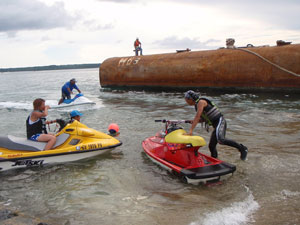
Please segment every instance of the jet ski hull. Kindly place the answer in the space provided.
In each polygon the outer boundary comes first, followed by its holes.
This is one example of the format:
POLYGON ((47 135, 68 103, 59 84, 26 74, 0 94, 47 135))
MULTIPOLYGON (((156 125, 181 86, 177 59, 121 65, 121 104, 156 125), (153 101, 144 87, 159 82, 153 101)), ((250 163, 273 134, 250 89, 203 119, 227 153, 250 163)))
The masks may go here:
POLYGON ((214 181, 218 181, 226 175, 230 175, 234 173, 237 167, 233 165, 220 160, 198 152, 199 147, 194 147, 188 144, 170 143, 166 142, 164 137, 160 137, 158 135, 145 139, 142 143, 143 149, 147 156, 155 163, 174 174, 178 175, 184 181, 188 183, 206 183, 214 181))
MULTIPOLYGON (((52 154, 39 155, 31 157, 16 157, 12 159, 1 159, 1 155, 0 158, 0 171, 2 171, 19 168, 23 168, 37 166, 43 166, 48 164, 52 164, 68 162, 81 160, 84 159, 93 157, 104 154, 110 152, 114 149, 122 144, 123 143, 119 143, 119 144, 105 148, 97 149, 82 151, 64 152, 52 154)), ((11 157, 16 156, 19 154, 17 153, 15 154, 11 154, 11 157)))
POLYGON ((87 98, 81 93, 79 93, 71 99, 65 99, 60 105, 48 103, 47 102, 45 103, 51 106, 51 108, 62 108, 75 106, 82 105, 92 105, 96 104, 96 103, 92 101, 87 98))
POLYGON ((56 143, 52 150, 43 150, 46 144, 45 142, 38 142, 30 141, 25 138, 20 138, 9 135, 6 137, 0 137, 0 171, 3 171, 11 169, 45 165, 51 163, 60 163, 74 161, 99 155, 104 154, 111 151, 123 143, 111 136, 96 130, 89 128, 77 121, 73 121, 71 124, 67 124, 56 136, 56 143))

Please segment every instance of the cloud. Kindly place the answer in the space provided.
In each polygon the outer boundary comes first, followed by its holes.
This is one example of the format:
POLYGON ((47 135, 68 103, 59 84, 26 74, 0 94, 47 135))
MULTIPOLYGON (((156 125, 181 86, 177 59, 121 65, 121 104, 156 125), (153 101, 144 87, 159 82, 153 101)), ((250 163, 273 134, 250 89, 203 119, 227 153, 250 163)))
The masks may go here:
POLYGON ((198 38, 191 39, 186 37, 181 39, 180 39, 175 36, 171 36, 161 40, 154 41, 153 44, 165 49, 184 49, 188 48, 193 49, 210 49, 217 48, 217 46, 213 46, 209 44, 220 42, 220 40, 210 39, 206 41, 202 42, 197 39, 198 38))
POLYGON ((103 2, 107 2, 122 3, 136 2, 139 0, 98 0, 96 1, 103 2))
POLYGON ((75 23, 78 18, 72 16, 68 14, 64 7, 64 3, 60 2, 55 2, 52 6, 48 6, 45 4, 36 0, 0 0, 0 32, 14 33, 23 30, 39 30, 56 28, 63 27, 70 27, 75 23))
MULTIPOLYGON (((204 0, 153 0, 150 2, 157 2, 159 3, 164 2, 184 4, 190 4, 217 9, 221 12, 226 13, 232 15, 236 17, 253 19, 263 21, 268 27, 275 27, 296 30, 300 30, 300 23, 297 21, 300 21, 300 7, 299 0, 284 0, 286 1, 278 0, 238 0, 208 0, 210 1, 204 0)), ((141 3, 148 4, 147 0, 96 0, 99 2, 129 3, 141 3)))
POLYGON ((183 4, 191 4, 204 6, 213 8, 218 9, 224 13, 228 13, 237 17, 254 19, 255 20, 259 20, 266 23, 273 27, 277 27, 296 30, 300 30, 300 5, 298 0, 284 0, 286 1, 278 0, 239 0, 225 0, 227 1, 219 0, 184 0, 186 1, 178 0, 164 0, 171 2, 177 2, 183 4))
POLYGON ((103 24, 103 25, 98 23, 96 20, 84 20, 86 21, 82 21, 84 22, 82 23, 84 27, 88 27, 91 31, 106 30, 112 29, 116 26, 112 23, 103 24))

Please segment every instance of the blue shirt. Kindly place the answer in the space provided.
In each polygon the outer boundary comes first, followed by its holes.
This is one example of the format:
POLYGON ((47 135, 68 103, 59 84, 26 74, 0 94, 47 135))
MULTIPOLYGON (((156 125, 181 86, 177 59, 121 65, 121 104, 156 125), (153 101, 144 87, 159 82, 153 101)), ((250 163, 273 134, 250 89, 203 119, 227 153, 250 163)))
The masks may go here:
POLYGON ((69 81, 67 82, 66 82, 62 88, 62 92, 67 95, 70 95, 70 93, 67 88, 68 88, 72 91, 75 87, 76 90, 78 90, 78 88, 76 84, 72 85, 70 81, 69 81))

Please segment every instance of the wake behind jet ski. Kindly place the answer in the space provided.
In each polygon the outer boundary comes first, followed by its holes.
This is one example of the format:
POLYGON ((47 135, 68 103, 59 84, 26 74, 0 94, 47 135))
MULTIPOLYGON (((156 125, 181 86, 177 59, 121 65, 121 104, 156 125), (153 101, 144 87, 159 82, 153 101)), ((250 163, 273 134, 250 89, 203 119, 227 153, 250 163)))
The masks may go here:
POLYGON ((171 172, 179 176, 187 183, 197 183, 201 182, 205 183, 210 182, 218 182, 222 176, 232 174, 236 170, 236 166, 230 164, 220 160, 201 153, 198 151, 200 147, 207 145, 205 141, 201 136, 193 136, 185 135, 186 131, 178 125, 182 123, 190 123, 190 121, 180 120, 155 120, 155 122, 160 122, 165 123, 165 129, 159 132, 154 136, 145 139, 142 143, 143 148, 147 156, 154 162, 171 172))

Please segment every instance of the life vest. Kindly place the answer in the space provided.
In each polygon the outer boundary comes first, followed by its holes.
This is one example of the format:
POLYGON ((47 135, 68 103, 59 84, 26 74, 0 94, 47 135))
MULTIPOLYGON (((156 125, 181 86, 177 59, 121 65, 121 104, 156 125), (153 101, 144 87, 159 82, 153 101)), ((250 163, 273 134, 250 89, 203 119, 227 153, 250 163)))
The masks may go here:
POLYGON ((195 109, 197 112, 197 105, 200 100, 205 100, 207 102, 207 106, 203 108, 203 111, 201 116, 202 118, 207 124, 212 125, 217 121, 218 121, 222 114, 220 111, 213 102, 205 98, 199 98, 196 100, 195 109))
POLYGON ((42 133, 47 134, 46 123, 46 118, 39 118, 38 120, 31 124, 29 124, 29 120, 31 116, 31 113, 26 120, 26 125, 27 137, 28 139, 34 135, 36 134, 40 134, 42 133))
POLYGON ((134 47, 138 47, 141 43, 137 40, 134 42, 134 47))

